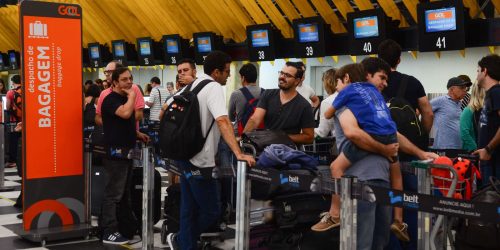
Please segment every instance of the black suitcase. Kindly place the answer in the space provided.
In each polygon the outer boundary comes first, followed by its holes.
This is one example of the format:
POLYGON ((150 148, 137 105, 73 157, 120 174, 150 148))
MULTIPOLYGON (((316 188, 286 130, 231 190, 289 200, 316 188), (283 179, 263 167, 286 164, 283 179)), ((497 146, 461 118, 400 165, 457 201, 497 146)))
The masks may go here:
POLYGON ((104 191, 106 178, 104 168, 104 166, 92 165, 91 168, 91 215, 96 216, 100 216, 102 203, 104 196, 104 191))
MULTIPOLYGON (((132 181, 131 198, 132 208, 137 218, 140 222, 142 219, 142 209, 143 199, 142 195, 143 173, 143 168, 141 167, 139 168, 133 168, 132 175, 132 181)), ((156 224, 161 218, 161 176, 158 170, 154 170, 154 180, 153 203, 153 223, 156 224)))
POLYGON ((272 203, 274 207, 274 216, 273 216, 278 227, 283 228, 309 227, 316 223, 320 218, 320 213, 324 212, 329 210, 331 202, 331 195, 327 195, 319 193, 308 192, 302 193, 280 196, 273 199, 272 203))

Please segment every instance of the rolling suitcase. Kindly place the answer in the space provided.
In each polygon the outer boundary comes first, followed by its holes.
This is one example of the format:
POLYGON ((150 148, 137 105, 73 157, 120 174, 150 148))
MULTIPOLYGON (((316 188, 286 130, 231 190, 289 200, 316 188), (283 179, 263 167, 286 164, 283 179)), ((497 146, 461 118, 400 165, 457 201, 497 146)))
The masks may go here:
POLYGON ((101 212, 101 207, 104 196, 104 191, 106 178, 104 168, 104 166, 95 165, 91 165, 91 215, 94 216, 100 216, 101 212))
MULTIPOLYGON (((142 209, 143 199, 142 195, 143 175, 143 168, 133 168, 132 173, 132 183, 131 198, 132 208, 139 221, 142 217, 142 209)), ((161 218, 161 176, 158 170, 154 170, 154 180, 153 203, 153 223, 156 224, 161 218)))

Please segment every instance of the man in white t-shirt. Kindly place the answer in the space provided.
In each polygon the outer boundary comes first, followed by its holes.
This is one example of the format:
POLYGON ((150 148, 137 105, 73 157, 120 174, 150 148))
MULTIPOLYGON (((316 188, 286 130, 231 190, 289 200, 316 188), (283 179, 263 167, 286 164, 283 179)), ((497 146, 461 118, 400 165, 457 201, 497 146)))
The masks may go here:
MULTIPOLYGON (((251 166, 255 165, 255 159, 251 156, 242 153, 235 138, 232 125, 229 119, 222 85, 225 85, 230 73, 230 56, 220 51, 212 51, 206 58, 204 64, 204 74, 193 82, 192 89, 205 79, 213 80, 202 88, 197 97, 199 102, 202 133, 206 135, 206 141, 202 150, 188 161, 177 161, 177 165, 183 173, 180 178, 181 191, 180 224, 180 232, 167 235, 167 241, 171 249, 196 250, 200 234, 212 228, 218 221, 220 217, 220 207, 218 199, 217 182, 210 176, 215 164, 215 156, 221 135, 237 158, 239 160, 245 161, 251 166), (210 125, 215 121, 216 127, 210 125)), ((171 101, 170 100, 162 107, 163 111, 167 108, 171 101)))
POLYGON ((315 108, 319 106, 320 102, 319 98, 316 95, 314 90, 308 85, 304 85, 303 83, 305 79, 306 65, 302 62, 300 61, 296 63, 301 66, 304 70, 304 74, 300 80, 300 82, 296 89, 296 91, 306 99, 311 105, 311 106, 315 108))

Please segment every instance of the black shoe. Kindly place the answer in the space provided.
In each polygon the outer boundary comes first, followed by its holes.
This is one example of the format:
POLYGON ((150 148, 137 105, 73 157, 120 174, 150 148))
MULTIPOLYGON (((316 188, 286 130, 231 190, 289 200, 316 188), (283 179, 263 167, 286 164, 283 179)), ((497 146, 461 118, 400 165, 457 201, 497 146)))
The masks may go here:
POLYGON ((23 219, 23 214, 21 213, 20 215, 19 213, 16 217, 19 219, 23 219))
POLYGON ((175 250, 179 249, 178 245, 177 244, 177 234, 175 233, 170 233, 167 237, 167 243, 170 248, 170 250, 175 250))
POLYGON ((110 244, 118 245, 122 245, 128 243, 129 241, 129 240, 122 236, 119 232, 117 232, 110 234, 106 234, 103 239, 103 243, 110 244))

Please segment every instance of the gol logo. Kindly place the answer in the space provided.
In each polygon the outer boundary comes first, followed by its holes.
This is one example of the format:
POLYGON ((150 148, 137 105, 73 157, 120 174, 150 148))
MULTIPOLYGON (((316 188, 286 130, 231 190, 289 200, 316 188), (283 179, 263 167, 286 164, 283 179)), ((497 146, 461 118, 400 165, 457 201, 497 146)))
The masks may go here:
POLYGON ((60 15, 71 16, 80 16, 80 13, 78 13, 78 8, 76 6, 72 6, 60 5, 58 8, 58 12, 60 15))

